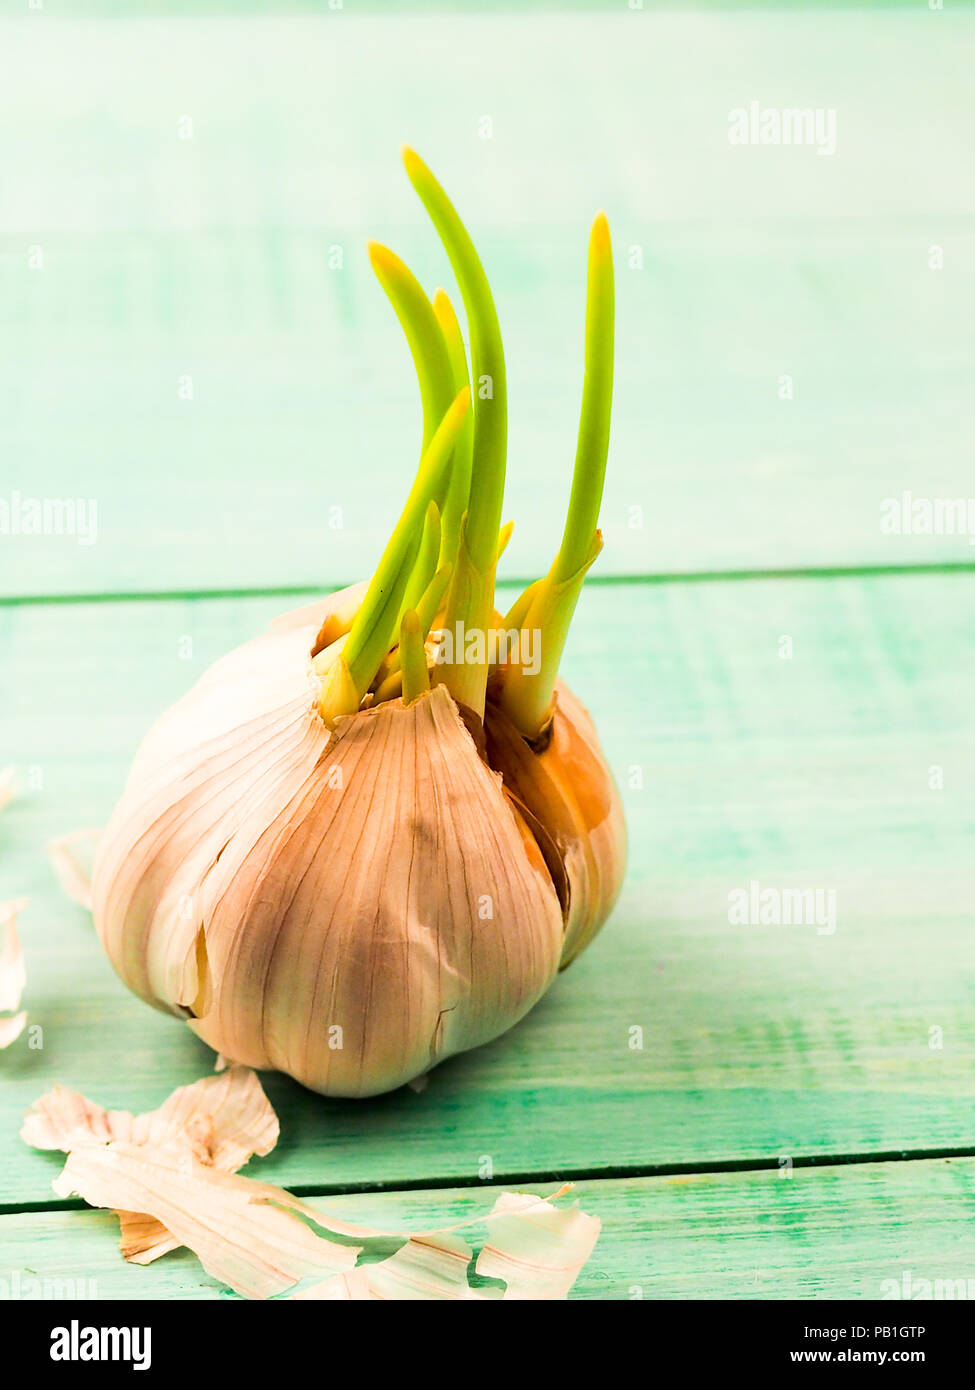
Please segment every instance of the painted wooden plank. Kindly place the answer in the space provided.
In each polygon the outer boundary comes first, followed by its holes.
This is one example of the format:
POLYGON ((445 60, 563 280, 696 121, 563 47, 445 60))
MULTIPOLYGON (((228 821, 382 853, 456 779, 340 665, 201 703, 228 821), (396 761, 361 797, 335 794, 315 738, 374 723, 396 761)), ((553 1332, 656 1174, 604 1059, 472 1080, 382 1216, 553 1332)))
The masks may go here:
MULTIPOLYGON (((975 1159, 874 1163, 782 1170, 580 1182, 575 1193, 584 1209, 602 1219, 602 1235, 571 1296, 583 1299, 888 1299, 912 1297, 972 1298, 975 1291, 975 1159)), ((233 1296, 208 1275, 189 1251, 176 1252, 145 1268, 127 1266, 117 1251, 117 1220, 104 1213, 87 1210, 0 1216, 3 1266, 0 1278, 22 1293, 66 1296, 68 1288, 83 1297, 212 1299, 233 1296)), ((312 1197, 312 1204, 349 1220, 405 1231, 480 1214, 489 1209, 499 1188, 486 1185, 454 1189, 312 1197)), ((534 1183, 530 1190, 552 1191, 534 1183)))
POLYGON ((967 84, 975 53, 975 15, 875 11, 696 14, 652 13, 499 16, 326 14, 274 19, 217 18, 71 22, 47 13, 2 20, 0 114, 12 138, 1 198, 0 452, 7 468, 0 504, 27 525, 22 499, 57 503, 94 500, 97 542, 78 535, 1 536, 0 590, 20 594, 256 587, 349 582, 378 555, 413 469, 419 414, 406 349, 364 257, 366 236, 391 240, 432 289, 448 270, 395 159, 405 136, 426 152, 475 229, 497 292, 507 343, 512 392, 508 511, 519 523, 505 563, 513 576, 546 569, 557 541, 571 467, 580 384, 585 237, 596 205, 610 210, 619 262, 617 416, 605 505, 604 574, 972 560, 970 532, 891 535, 880 530, 885 499, 967 499, 975 266, 975 188, 957 175, 975 134, 967 84), (837 111, 837 151, 729 145, 727 112, 754 99, 769 106, 816 105, 837 111))
MULTIPOLYGON (((604 587, 585 591, 567 657, 566 675, 591 707, 625 798, 632 843, 629 879, 611 924, 522 1026, 490 1047, 444 1064, 420 1095, 408 1090, 365 1104, 322 1102, 280 1077, 267 1080, 285 1135, 264 1169, 276 1182, 306 1184, 473 1182, 486 1158, 497 1177, 763 1158, 953 1148, 973 1142, 975 1071, 970 1007, 975 976, 971 693, 975 654, 971 575, 912 575, 604 587), (729 894, 753 883, 836 894, 835 925, 737 925, 729 920, 729 894)), ((29 975, 26 1005, 43 1031, 43 1051, 21 1043, 0 1054, 0 1201, 42 1201, 49 1195, 50 1163, 17 1142, 20 1112, 56 1080, 115 1107, 146 1109, 211 1066, 211 1054, 181 1026, 130 997, 107 966, 85 914, 61 896, 41 848, 47 838, 106 817, 143 729, 222 650, 260 629, 280 602, 260 600, 79 604, 0 609, 1 764, 15 760, 29 789, 0 818, 0 896, 29 895, 22 923, 29 975)))

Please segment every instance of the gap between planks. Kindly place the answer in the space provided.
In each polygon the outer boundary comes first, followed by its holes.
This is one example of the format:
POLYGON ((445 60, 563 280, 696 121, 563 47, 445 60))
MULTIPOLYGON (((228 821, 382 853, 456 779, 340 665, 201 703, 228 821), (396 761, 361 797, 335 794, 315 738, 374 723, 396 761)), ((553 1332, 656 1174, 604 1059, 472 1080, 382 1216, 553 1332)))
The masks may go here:
MULTIPOLYGON (((975 562, 950 561, 941 563, 804 567, 789 569, 758 569, 649 572, 645 574, 614 574, 587 576, 586 587, 617 587, 629 585, 658 585, 678 583, 769 581, 923 574, 975 573, 975 562)), ((70 593, 0 596, 0 607, 127 602, 183 601, 291 597, 324 597, 348 585, 337 584, 324 586, 302 585, 246 588, 70 593)), ((513 576, 497 579, 498 587, 524 588, 537 578, 513 576)))
MULTIPOLYGON (((779 1162, 743 1158, 653 1165, 634 1164, 492 1174, 489 1186, 521 1187, 526 1185, 694 1176, 779 1170, 779 1162)), ((469 1185, 469 1175, 443 1175, 428 1179, 333 1183, 290 1183, 286 1189, 294 1196, 303 1199, 321 1197, 443 1190, 469 1185)), ((975 1157, 975 1145, 940 1148, 796 1156, 790 1156, 790 1169, 804 1169, 890 1163, 935 1161, 975 1157)), ((46 1201, 0 1203, 0 1216, 86 1210, 90 1205, 78 1197, 46 1201)))

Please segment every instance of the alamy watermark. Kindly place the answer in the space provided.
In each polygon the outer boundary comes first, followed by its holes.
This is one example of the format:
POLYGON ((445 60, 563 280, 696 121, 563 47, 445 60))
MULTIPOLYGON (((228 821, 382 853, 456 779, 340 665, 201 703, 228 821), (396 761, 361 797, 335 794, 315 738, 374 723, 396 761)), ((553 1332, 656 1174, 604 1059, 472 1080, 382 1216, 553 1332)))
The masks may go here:
POLYGON ((463 621, 458 621, 453 628, 436 629, 429 634, 437 644, 435 664, 480 664, 520 666, 526 674, 535 675, 539 673, 541 662, 541 630, 525 628, 516 629, 492 628, 485 631, 478 628, 465 628, 463 621))
POLYGON ((881 1299, 888 1300, 936 1301, 975 1301, 975 1277, 939 1278, 932 1279, 915 1276, 912 1270, 905 1270, 899 1279, 889 1278, 881 1281, 881 1299))
POLYGON ((837 147, 837 113, 835 108, 764 107, 756 100, 751 100, 747 107, 734 108, 728 112, 728 142, 733 145, 805 146, 815 148, 818 156, 829 156, 835 154, 837 147))
POLYGON ((0 1301, 94 1300, 98 1298, 97 1281, 93 1279, 62 1277, 44 1277, 25 1275, 19 1270, 13 1270, 6 1276, 0 1277, 0 1301))
POLYGON ((31 497, 14 490, 7 496, 0 496, 0 536, 73 536, 80 545, 91 546, 97 541, 97 500, 92 498, 31 497))
POLYGON ((881 503, 880 529, 884 535, 932 535, 945 536, 968 535, 970 545, 975 543, 975 498, 916 497, 906 489, 898 497, 884 498, 881 503))
POLYGON ((148 1370, 151 1366, 151 1326, 84 1326, 75 1318, 66 1325, 52 1328, 50 1355, 51 1361, 92 1362, 122 1361, 131 1363, 134 1371, 148 1370))
POLYGON ((837 894, 835 888, 790 888, 762 887, 759 881, 751 880, 747 888, 730 889, 728 893, 728 921, 733 925, 801 925, 816 926, 818 935, 831 935, 836 931, 837 917, 837 894))

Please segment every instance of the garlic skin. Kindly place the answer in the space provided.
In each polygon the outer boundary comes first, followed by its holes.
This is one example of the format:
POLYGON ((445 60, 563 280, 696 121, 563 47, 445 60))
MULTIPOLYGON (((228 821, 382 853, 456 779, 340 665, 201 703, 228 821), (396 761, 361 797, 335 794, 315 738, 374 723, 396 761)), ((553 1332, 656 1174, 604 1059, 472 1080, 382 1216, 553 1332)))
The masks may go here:
POLYGON ((317 1092, 362 1097, 398 1087, 452 1054, 488 1042, 518 1021, 547 989, 559 968, 564 932, 563 913, 549 872, 529 826, 480 756, 452 698, 439 686, 406 707, 396 699, 341 720, 331 734, 314 707, 318 681, 309 655, 326 613, 322 609, 299 627, 283 624, 218 661, 152 729, 138 752, 125 791, 100 843, 92 882, 94 920, 106 952, 125 983, 144 1000, 182 1017, 212 1048, 250 1067, 280 1069, 317 1092))

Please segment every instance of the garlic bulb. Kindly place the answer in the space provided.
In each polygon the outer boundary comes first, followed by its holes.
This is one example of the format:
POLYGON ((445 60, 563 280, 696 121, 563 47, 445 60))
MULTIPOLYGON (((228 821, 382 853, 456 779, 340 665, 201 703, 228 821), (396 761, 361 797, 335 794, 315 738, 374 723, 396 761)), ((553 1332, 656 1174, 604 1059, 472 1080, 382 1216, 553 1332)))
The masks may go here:
POLYGON ((184 1018, 202 1040, 237 1063, 280 1070, 325 1095, 365 1096, 398 1087, 450 1055, 492 1040, 520 1020, 604 922, 619 891, 626 853, 621 805, 587 713, 555 675, 580 584, 601 543, 595 529, 608 437, 612 331, 612 270, 605 219, 597 219, 591 246, 583 419, 565 539, 550 575, 532 585, 503 620, 493 605, 504 459, 504 375, 493 300, 466 232, 429 171, 409 152, 407 169, 443 238, 458 277, 471 326, 473 379, 488 365, 494 393, 471 410, 466 354, 456 318, 441 291, 431 304, 393 253, 373 247, 374 264, 403 324, 416 362, 424 408, 423 452, 415 484, 373 579, 306 607, 217 662, 154 726, 136 755, 126 788, 100 843, 91 884, 95 922, 106 952, 125 983, 146 1001, 184 1018), (541 642, 541 661, 519 664, 517 640, 499 656, 489 640, 447 652, 450 633, 495 634, 499 624, 512 638, 535 631, 541 642))

